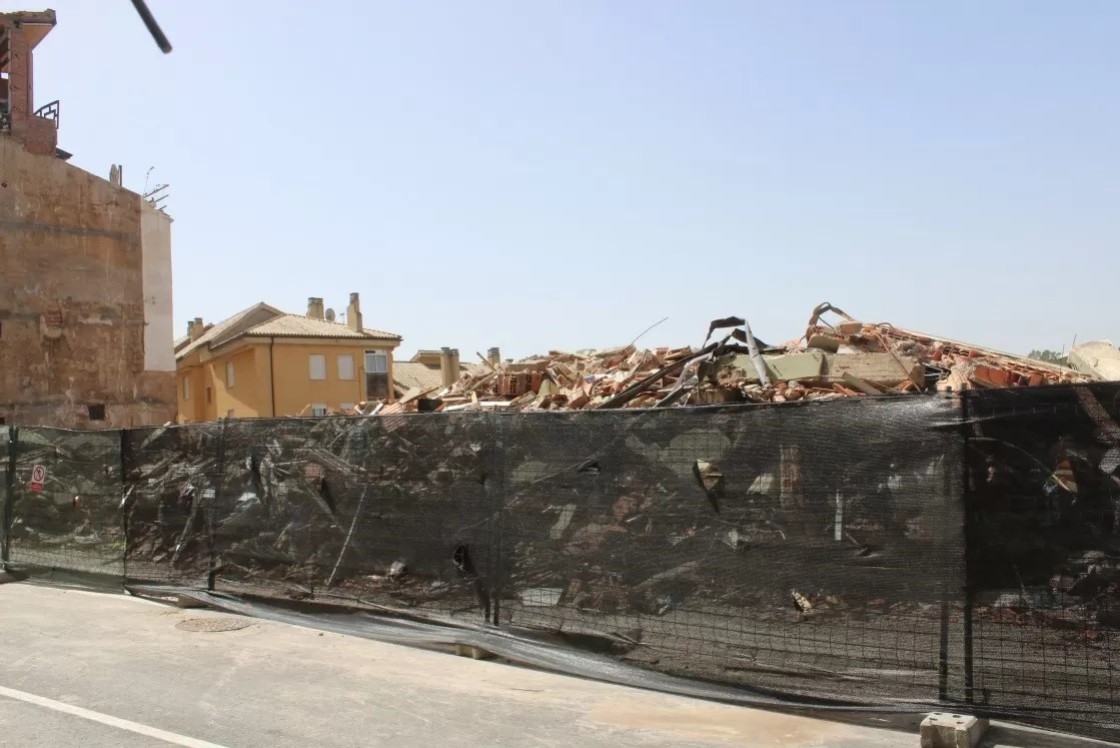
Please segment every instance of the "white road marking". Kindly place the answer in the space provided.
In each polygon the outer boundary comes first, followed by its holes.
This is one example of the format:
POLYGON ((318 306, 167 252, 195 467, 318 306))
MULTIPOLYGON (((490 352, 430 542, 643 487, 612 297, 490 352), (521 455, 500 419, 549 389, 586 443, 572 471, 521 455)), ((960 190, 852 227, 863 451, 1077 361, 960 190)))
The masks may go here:
POLYGON ((188 748, 225 748, 224 746, 167 731, 50 699, 21 691, 0 686, 0 696, 42 707, 145 736, 188 748))

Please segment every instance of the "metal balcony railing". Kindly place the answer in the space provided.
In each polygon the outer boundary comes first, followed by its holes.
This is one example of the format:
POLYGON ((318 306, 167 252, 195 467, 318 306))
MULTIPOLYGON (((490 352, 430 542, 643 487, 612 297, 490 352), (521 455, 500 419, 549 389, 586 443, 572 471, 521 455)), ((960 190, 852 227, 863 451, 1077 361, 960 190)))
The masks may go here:
POLYGON ((60 112, 60 102, 56 100, 41 107, 35 111, 34 115, 41 118, 54 120, 56 130, 59 126, 60 112))

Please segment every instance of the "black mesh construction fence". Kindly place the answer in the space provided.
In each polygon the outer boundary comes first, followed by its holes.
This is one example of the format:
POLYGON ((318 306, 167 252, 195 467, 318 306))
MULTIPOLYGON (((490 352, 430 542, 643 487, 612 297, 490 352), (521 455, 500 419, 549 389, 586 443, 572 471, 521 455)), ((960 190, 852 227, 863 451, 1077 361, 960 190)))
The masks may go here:
POLYGON ((214 590, 357 602, 425 614, 467 615, 478 621, 488 616, 493 580, 491 549, 494 516, 501 496, 487 487, 487 465, 493 461, 492 426, 489 421, 464 414, 443 417, 295 420, 273 422, 264 427, 252 421, 227 422, 222 439, 224 459, 222 481, 213 509, 214 590))
POLYGON ((234 421, 111 432, 78 432, 25 428, 0 430, 3 558, 10 570, 96 573, 137 585, 166 585, 274 600, 326 602, 487 625, 508 633, 548 634, 646 670, 767 692, 800 703, 949 706, 1104 737, 1120 737, 1120 689, 1113 682, 1120 617, 1120 384, 969 392, 955 397, 882 397, 799 404, 531 414, 463 413, 379 417, 234 421))
POLYGON ((25 428, 9 431, 5 504, 7 561, 12 565, 43 571, 63 571, 118 576, 124 574, 125 531, 120 519, 122 476, 121 432, 81 432, 25 428))
POLYGON ((629 662, 670 672, 805 696, 868 700, 888 694, 895 699, 933 702, 958 678, 958 657, 947 670, 942 654, 942 616, 961 609, 964 572, 958 433, 951 401, 940 399, 864 399, 821 405, 768 406, 719 412, 685 409, 661 412, 591 413, 501 421, 507 488, 501 528, 503 581, 499 621, 609 639, 610 649, 629 662))
POLYGON ((207 423, 184 428, 142 428, 122 432, 123 482, 120 488, 120 522, 126 531, 127 543, 124 554, 125 577, 128 581, 165 583, 187 586, 211 586, 213 565, 213 524, 214 507, 222 481, 224 460, 223 437, 226 425, 222 423, 207 423))
POLYGON ((1120 737, 1120 480, 1120 384, 982 392, 963 399, 968 478, 965 496, 968 627, 965 631, 967 674, 965 697, 979 704, 1028 710, 1044 722, 1074 729, 1081 720, 1099 721, 1105 737, 1120 737))

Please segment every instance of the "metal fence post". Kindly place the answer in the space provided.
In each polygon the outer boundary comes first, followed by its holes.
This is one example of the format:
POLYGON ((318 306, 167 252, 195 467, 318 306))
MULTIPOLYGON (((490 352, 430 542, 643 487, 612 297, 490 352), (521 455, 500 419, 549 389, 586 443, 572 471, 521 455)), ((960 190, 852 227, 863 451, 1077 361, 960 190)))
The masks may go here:
POLYGON ((131 538, 131 530, 129 518, 130 504, 129 476, 128 471, 132 461, 127 458, 127 445, 133 442, 126 437, 127 432, 124 428, 118 431, 119 466, 120 470, 120 491, 121 501, 119 505, 120 519, 124 540, 124 547, 122 553, 122 583, 127 583, 129 576, 129 555, 132 547, 131 538))
POLYGON ((8 427, 8 457, 5 469, 4 491, 0 516, 0 569, 7 571, 9 567, 11 530, 13 515, 15 477, 18 443, 18 427, 8 427))
MULTIPOLYGON (((950 636, 950 587, 946 586, 941 591, 939 659, 938 699, 942 702, 949 701, 949 673, 950 667, 949 658, 950 636)), ((950 466, 952 459, 947 453, 942 460, 943 482, 943 488, 946 502, 957 502, 961 500, 960 493, 953 484, 952 473, 950 466)))
POLYGON ((971 427, 970 420, 971 415, 969 390, 961 391, 962 445, 962 457, 963 479, 961 490, 963 506, 964 531, 963 535, 964 549, 964 576, 963 644, 964 696, 965 702, 971 704, 974 700, 974 672, 973 611, 975 595, 975 562, 973 556, 975 549, 974 537, 976 530, 975 503, 973 499, 971 487, 972 472, 970 468, 971 427))
POLYGON ((492 434, 489 466, 486 470, 486 483, 485 488, 489 506, 490 526, 491 579, 489 584, 490 600, 487 616, 493 625, 500 625, 501 600, 505 584, 505 573, 503 553, 505 526, 505 511, 507 503, 507 488, 505 470, 506 431, 508 419, 502 413, 491 413, 492 434))
POLYGON ((225 460, 225 444, 228 419, 221 419, 218 438, 216 461, 217 474, 212 495, 209 501, 209 505, 205 507, 206 517, 205 515, 208 549, 207 591, 215 590, 215 579, 217 567, 217 559, 214 526, 214 518, 215 508, 221 500, 225 476, 224 470, 225 460))

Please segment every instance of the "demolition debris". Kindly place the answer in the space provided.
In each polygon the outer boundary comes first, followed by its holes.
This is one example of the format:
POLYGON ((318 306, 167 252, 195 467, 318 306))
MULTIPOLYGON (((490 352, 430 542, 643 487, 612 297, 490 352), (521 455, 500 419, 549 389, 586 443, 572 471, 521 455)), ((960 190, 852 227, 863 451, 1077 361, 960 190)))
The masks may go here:
POLYGON ((861 322, 826 302, 813 310, 804 337, 782 346, 770 346, 755 338, 745 318, 729 317, 713 321, 702 347, 640 349, 630 346, 585 353, 556 352, 503 364, 484 359, 451 386, 409 391, 397 403, 360 406, 355 413, 388 415, 401 413, 499 409, 520 411, 643 408, 747 402, 777 403, 883 394, 924 393, 1084 382, 1096 378, 1088 367, 1070 368, 897 328, 890 324, 861 322), (708 342, 717 331, 724 333, 713 342, 708 342))

